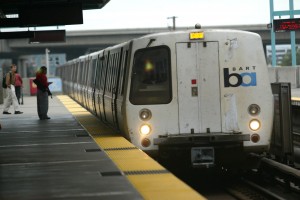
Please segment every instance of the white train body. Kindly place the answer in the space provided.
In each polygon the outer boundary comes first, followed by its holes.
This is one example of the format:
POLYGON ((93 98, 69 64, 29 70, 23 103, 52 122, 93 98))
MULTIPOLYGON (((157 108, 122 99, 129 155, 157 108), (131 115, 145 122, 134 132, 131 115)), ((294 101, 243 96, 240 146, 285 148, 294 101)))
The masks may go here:
POLYGON ((136 39, 74 60, 59 68, 58 72, 63 80, 65 92, 75 99, 105 122, 116 128, 137 147, 147 152, 155 152, 166 147, 176 149, 184 148, 191 152, 193 162, 197 160, 198 154, 205 154, 206 148, 211 162, 216 148, 220 153, 224 147, 237 147, 243 151, 251 151, 262 152, 268 150, 271 136, 273 119, 273 98, 268 76, 267 68, 260 36, 254 33, 230 30, 195 30, 155 34, 136 39))

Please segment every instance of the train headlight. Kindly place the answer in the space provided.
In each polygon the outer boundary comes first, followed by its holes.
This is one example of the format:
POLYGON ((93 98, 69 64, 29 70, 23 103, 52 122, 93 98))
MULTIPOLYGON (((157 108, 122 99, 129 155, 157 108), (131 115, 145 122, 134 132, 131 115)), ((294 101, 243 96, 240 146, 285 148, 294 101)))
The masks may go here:
POLYGON ((142 109, 139 114, 140 119, 144 121, 150 120, 152 116, 152 115, 151 111, 147 109, 142 109))
POLYGON ((145 124, 141 126, 140 129, 140 133, 144 135, 148 135, 151 131, 151 127, 149 125, 145 124))
POLYGON ((260 121, 256 119, 252 119, 254 120, 251 120, 249 126, 251 130, 256 131, 261 127, 260 121))
POLYGON ((260 113, 260 107, 256 104, 252 104, 248 107, 248 111, 250 115, 254 116, 260 113))

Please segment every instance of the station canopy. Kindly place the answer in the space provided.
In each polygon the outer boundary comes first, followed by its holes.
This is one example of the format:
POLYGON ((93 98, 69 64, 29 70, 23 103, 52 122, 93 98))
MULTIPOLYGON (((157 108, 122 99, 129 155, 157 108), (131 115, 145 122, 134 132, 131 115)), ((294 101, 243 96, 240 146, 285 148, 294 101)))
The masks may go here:
MULTIPOLYGON (((83 10, 100 9, 104 7, 110 0, 27 0, 0 0, 0 29, 5 28, 16 28, 33 27, 56 26, 66 25, 83 24, 83 10)), ((64 40, 65 31, 52 31, 48 32, 46 31, 42 32, 32 31, 26 31, 24 32, 12 32, 0 33, 0 39, 21 38, 42 38, 37 35, 43 35, 44 38, 47 38, 47 43, 54 35, 54 40, 60 37, 59 41, 64 40)))
POLYGON ((82 10, 95 9, 100 9, 106 5, 110 0, 48 0, 32 0, 28 1, 20 0, 0 0, 0 28, 9 27, 26 27, 49 26, 65 25, 76 24, 83 24, 82 10))

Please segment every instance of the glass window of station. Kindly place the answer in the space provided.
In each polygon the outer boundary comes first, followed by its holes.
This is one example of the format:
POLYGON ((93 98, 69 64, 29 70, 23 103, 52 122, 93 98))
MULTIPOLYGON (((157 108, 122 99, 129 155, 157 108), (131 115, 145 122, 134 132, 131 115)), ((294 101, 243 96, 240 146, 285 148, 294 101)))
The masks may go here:
POLYGON ((134 64, 131 79, 130 102, 135 105, 165 104, 170 103, 172 98, 171 83, 171 72, 170 53, 170 49, 166 46, 157 46, 159 47, 154 47, 142 49, 137 51, 134 56, 134 64))

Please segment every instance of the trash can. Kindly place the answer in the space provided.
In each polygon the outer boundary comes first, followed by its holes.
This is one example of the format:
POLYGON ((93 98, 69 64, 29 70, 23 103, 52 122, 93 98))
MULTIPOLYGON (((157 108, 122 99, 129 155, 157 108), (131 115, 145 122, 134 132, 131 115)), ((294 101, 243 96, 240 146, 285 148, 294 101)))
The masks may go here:
POLYGON ((32 81, 36 78, 29 78, 30 90, 30 95, 32 96, 36 95, 37 91, 37 87, 35 83, 32 81))

